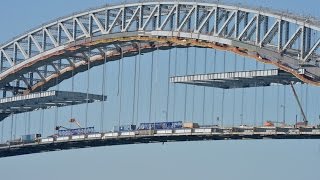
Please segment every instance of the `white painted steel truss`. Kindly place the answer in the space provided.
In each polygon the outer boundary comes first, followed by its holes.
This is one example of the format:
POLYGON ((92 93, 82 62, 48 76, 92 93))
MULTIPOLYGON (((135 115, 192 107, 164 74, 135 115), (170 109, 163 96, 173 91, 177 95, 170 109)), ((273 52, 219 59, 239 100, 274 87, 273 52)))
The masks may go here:
MULTIPOLYGON (((181 2, 167 1, 169 2, 148 2, 107 6, 87 11, 57 20, 30 31, 0 46, 0 86, 4 90, 12 90, 16 92, 20 90, 38 91, 55 85, 55 78, 59 77, 59 81, 70 77, 81 71, 85 71, 88 63, 92 63, 92 66, 102 64, 101 60, 106 56, 108 60, 116 60, 120 58, 120 50, 127 56, 135 56, 139 50, 147 52, 154 50, 157 39, 167 39, 168 42, 158 46, 170 48, 179 45, 178 41, 193 40, 217 45, 221 47, 228 47, 237 48, 242 53, 275 63, 279 63, 279 67, 298 73, 303 68, 305 78, 311 82, 319 83, 320 79, 319 53, 320 37, 320 22, 314 19, 309 19, 291 14, 262 9, 258 9, 213 3, 181 2), (71 73, 70 69, 75 70, 75 73, 71 73), (144 36, 144 40, 138 39, 144 36), (177 41, 169 40, 175 38, 177 41)), ((201 46, 192 43, 185 46, 201 46)))

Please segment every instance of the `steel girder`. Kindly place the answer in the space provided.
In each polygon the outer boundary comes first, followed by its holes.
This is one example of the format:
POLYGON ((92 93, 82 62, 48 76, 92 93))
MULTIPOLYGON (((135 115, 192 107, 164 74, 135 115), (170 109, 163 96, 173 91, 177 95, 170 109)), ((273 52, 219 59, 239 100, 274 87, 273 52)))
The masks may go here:
POLYGON ((309 19, 291 14, 262 9, 258 9, 213 3, 179 2, 148 2, 108 6, 86 11, 71 16, 62 18, 32 30, 0 46, 0 87, 7 91, 11 86, 13 91, 25 89, 29 92, 43 90, 55 85, 54 80, 58 82, 86 69, 87 64, 99 59, 92 66, 104 63, 101 59, 116 60, 120 58, 119 52, 126 48, 126 56, 135 56, 137 52, 154 50, 156 42, 160 39, 162 43, 160 47, 171 47, 175 45, 209 47, 232 51, 241 55, 248 56, 267 63, 272 63, 296 76, 306 82, 319 85, 320 79, 319 53, 320 37, 320 22, 314 19, 309 19), (71 74, 71 70, 77 72, 71 74))

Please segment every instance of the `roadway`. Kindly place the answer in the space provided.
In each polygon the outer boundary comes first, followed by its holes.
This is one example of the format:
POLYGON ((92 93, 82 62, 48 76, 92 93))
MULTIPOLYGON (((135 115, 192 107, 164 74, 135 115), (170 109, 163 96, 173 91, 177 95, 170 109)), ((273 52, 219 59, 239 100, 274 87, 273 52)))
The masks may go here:
POLYGON ((116 132, 98 133, 83 135, 78 135, 59 137, 54 137, 42 138, 34 142, 15 145, 2 144, 0 148, 0 158, 14 156, 63 150, 84 148, 106 146, 137 144, 174 142, 189 141, 223 140, 241 140, 254 139, 258 140, 263 139, 320 139, 320 128, 311 128, 302 130, 294 128, 279 128, 271 127, 263 128, 258 128, 199 128, 187 129, 165 130, 149 130, 130 132, 116 132))

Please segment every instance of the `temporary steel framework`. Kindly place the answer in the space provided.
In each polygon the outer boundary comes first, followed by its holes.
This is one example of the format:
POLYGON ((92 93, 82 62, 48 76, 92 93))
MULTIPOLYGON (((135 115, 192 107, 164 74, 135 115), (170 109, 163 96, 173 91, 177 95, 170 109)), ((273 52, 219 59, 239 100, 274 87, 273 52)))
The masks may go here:
POLYGON ((155 50, 157 45, 161 48, 171 48, 177 46, 184 47, 193 46, 211 48, 229 51, 267 63, 273 64, 286 71, 291 73, 305 82, 320 85, 319 47, 320 43, 319 33, 320 29, 320 21, 313 18, 307 18, 284 12, 273 11, 268 9, 260 9, 215 3, 165 1, 167 2, 156 1, 154 2, 145 2, 117 5, 109 5, 58 19, 40 27, 34 29, 0 46, 0 86, 4 91, 8 90, 23 91, 27 93, 45 90, 59 82, 87 69, 86 64, 90 62, 90 67, 104 63, 103 59, 116 60, 121 58, 120 52, 124 52, 124 56, 135 56, 139 50, 143 53, 155 50))

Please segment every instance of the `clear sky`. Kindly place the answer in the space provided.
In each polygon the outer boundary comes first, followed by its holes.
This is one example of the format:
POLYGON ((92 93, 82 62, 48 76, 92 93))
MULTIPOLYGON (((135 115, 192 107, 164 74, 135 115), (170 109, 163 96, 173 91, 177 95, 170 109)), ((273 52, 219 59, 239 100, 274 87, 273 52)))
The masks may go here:
MULTIPOLYGON (((93 179, 151 179, 155 180, 168 179, 217 179, 222 180, 237 179, 241 180, 256 179, 260 180, 279 179, 288 179, 295 180, 302 179, 319 180, 320 140, 266 140, 264 141, 227 141, 193 142, 158 144, 105 147, 38 154, 0 159, 0 179, 16 180, 21 179, 43 180, 70 179, 84 180, 93 179)), ((52 1, 34 0, 25 1, 19 0, 1 1, 0 10, 0 44, 30 29, 56 18, 89 8, 103 5, 110 2, 105 0, 76 0, 71 1, 59 0, 52 1)), ((305 1, 297 0, 231 0, 227 2, 244 2, 249 5, 260 6, 265 6, 275 9, 288 10, 300 14, 320 17, 319 7, 320 3, 318 0, 309 0, 305 1)), ((319 113, 319 103, 318 88, 310 87, 309 115, 314 123, 319 113)), ((116 119, 117 113, 112 113, 117 107, 117 88, 110 86, 107 91, 110 99, 107 105, 106 119, 116 119)), ((277 119, 272 102, 266 100, 265 119, 277 119)), ((292 98, 288 96, 288 119, 292 122, 297 110, 292 98)), ((157 111, 152 112, 152 118, 163 118, 163 100, 155 98, 160 104, 157 111)), ((85 78, 86 73, 81 73, 76 80, 76 87, 85 92, 85 87, 81 83, 85 78)), ((95 111, 100 105, 92 105, 89 115, 98 122, 100 112, 95 111)), ((252 124, 253 118, 250 110, 252 103, 248 102, 244 115, 252 124)), ((70 113, 68 108, 64 108, 59 115, 59 120, 67 119, 70 113)), ((108 65, 108 74, 116 73, 117 63, 108 65)), ((53 123, 53 111, 47 111, 46 121, 53 123)), ((143 66, 147 67, 150 54, 145 54, 143 58, 143 66)), ((75 107, 76 117, 80 119, 84 112, 79 112, 82 107, 75 107)), ((92 69, 91 79, 95 79, 95 73, 100 72, 102 67, 92 69)), ((70 81, 66 81, 59 86, 64 90, 68 90, 70 81)), ((122 116, 123 121, 130 122, 130 111, 122 116)), ((178 50, 179 58, 184 59, 186 50, 178 50)), ((129 60, 125 67, 128 73, 132 73, 131 65, 129 60)), ((168 52, 160 52, 158 56, 164 59, 168 56, 168 52)), ((170 114, 171 119, 181 118, 182 113, 174 115, 170 114)), ((266 91, 270 96, 274 95, 276 89, 271 89, 266 91)), ((210 112, 206 112, 205 116, 206 122, 210 122, 210 112)), ((23 125, 25 117, 19 115, 18 122, 23 125)), ((204 60, 202 50, 197 50, 200 59, 204 60)), ((201 112, 196 110, 198 121, 201 122, 201 112)), ((109 78, 108 84, 115 84, 117 80, 109 78)), ((141 110, 140 117, 146 118, 146 111, 141 110)), ((100 82, 92 82, 91 86, 100 87, 100 82)), ((185 67, 181 66, 177 73, 183 74, 185 67)), ((125 83, 123 89, 129 89, 131 83, 125 83)), ((39 116, 35 112, 31 117, 36 120, 39 116)), ((240 108, 235 110, 238 118, 240 113, 240 108)), ((246 59, 249 67, 254 62, 246 59)), ((165 66, 166 61, 162 61, 158 66, 165 66)), ((218 51, 218 58, 222 58, 223 54, 218 51)), ((19 131, 23 131, 24 126, 18 126, 19 131)), ((201 88, 197 88, 195 92, 202 92, 201 88)), ((194 52, 194 48, 189 49, 190 53, 194 52)), ((210 50, 208 54, 212 55, 214 51, 210 50)), ((247 89, 247 95, 253 92, 247 89)), ((227 54, 227 59, 234 56, 227 54)), ((177 91, 184 91, 180 86, 177 91)), ((113 127, 111 122, 107 129, 113 127)), ((224 116, 230 119, 231 114, 224 116)), ((241 62, 236 67, 241 68, 241 62)), ((131 97, 126 92, 124 96, 131 97)), ((219 108, 216 113, 222 113, 219 108)), ((158 82, 162 82, 160 75, 158 82)), ((148 101, 142 98, 143 103, 148 101)), ((47 130, 53 127, 48 125, 47 130)), ((7 122, 4 127, 9 127, 7 122)), ((189 93, 193 90, 189 87, 189 93)), ((238 89, 236 93, 242 93, 238 89)), ((33 130, 37 129, 35 124, 33 130)), ((169 106, 172 107, 172 100, 169 106)), ((302 88, 301 92, 307 88, 302 88)), ((211 102, 206 102, 208 106, 211 102)))

